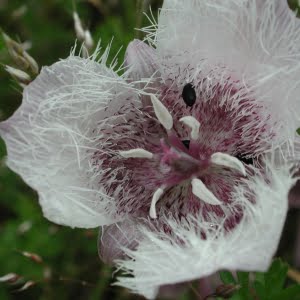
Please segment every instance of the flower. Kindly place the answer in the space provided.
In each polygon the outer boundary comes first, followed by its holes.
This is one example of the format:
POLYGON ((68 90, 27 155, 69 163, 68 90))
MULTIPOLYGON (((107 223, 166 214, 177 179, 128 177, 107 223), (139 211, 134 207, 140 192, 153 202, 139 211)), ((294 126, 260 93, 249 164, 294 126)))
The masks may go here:
POLYGON ((40 75, 24 91, 22 105, 11 118, 0 124, 0 133, 6 142, 8 153, 7 164, 39 193, 39 200, 45 216, 56 223, 77 227, 90 227, 103 226, 99 252, 103 260, 114 263, 126 273, 115 283, 151 299, 155 298, 160 286, 182 282, 210 275, 220 269, 266 270, 277 247, 288 207, 288 192, 298 179, 294 176, 299 160, 299 138, 296 131, 299 125, 299 66, 300 26, 294 14, 283 1, 233 0, 165 0, 157 23, 143 30, 147 33, 146 42, 135 40, 129 44, 125 58, 126 71, 121 77, 114 61, 110 67, 106 66, 108 48, 97 62, 97 52, 88 59, 77 57, 73 52, 70 57, 42 70, 40 75))

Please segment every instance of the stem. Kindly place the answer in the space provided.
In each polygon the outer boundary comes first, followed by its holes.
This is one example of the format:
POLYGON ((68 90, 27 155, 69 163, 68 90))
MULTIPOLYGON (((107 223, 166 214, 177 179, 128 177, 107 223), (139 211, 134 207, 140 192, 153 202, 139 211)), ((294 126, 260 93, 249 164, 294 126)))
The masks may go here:
MULTIPOLYGON (((136 28, 139 29, 141 27, 142 21, 142 16, 143 4, 144 0, 137 0, 136 5, 136 28)), ((141 36, 141 32, 139 30, 136 30, 136 38, 140 38, 141 36)))
POLYGON ((190 283, 189 286, 193 292, 198 298, 200 300, 202 300, 202 297, 197 290, 193 285, 194 284, 190 283))
POLYGON ((300 284, 300 272, 298 270, 291 268, 289 268, 287 275, 289 278, 295 281, 299 284, 300 284))
MULTIPOLYGON (((142 23, 143 17, 144 12, 146 12, 151 1, 149 0, 137 0, 136 5, 136 29, 140 29, 142 27, 142 23)), ((142 33, 140 30, 136 30, 136 38, 141 39, 142 37, 142 33)))

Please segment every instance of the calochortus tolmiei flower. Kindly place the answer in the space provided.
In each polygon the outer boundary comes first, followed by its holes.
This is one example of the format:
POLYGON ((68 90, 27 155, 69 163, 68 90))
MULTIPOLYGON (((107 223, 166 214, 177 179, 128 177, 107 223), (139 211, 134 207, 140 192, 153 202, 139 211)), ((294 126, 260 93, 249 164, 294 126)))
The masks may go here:
POLYGON ((299 125, 299 77, 300 23, 284 1, 232 0, 166 0, 156 22, 144 29, 146 36, 145 41, 134 40, 128 46, 125 59, 125 72, 121 77, 115 63, 106 66, 108 50, 98 59, 98 51, 87 60, 72 54, 66 59, 42 69, 40 75, 24 91, 22 104, 12 117, 0 124, 0 132, 6 143, 8 152, 7 165, 20 174, 27 183, 38 191, 40 204, 46 217, 56 223, 83 228, 103 226, 99 244, 100 256, 107 262, 113 262, 125 272, 116 283, 152 299, 156 296, 159 286, 191 280, 209 275, 220 269, 266 270, 277 247, 288 208, 288 192, 296 182, 294 176, 299 158, 299 139, 296 130, 299 125))

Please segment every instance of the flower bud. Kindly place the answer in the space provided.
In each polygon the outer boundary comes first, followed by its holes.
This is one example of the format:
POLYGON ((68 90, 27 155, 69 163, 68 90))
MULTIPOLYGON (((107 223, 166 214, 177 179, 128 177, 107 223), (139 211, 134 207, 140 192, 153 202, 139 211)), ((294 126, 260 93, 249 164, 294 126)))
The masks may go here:
POLYGON ((6 66, 5 69, 7 72, 19 82, 24 83, 29 83, 31 81, 31 77, 25 72, 21 70, 8 66, 6 66))

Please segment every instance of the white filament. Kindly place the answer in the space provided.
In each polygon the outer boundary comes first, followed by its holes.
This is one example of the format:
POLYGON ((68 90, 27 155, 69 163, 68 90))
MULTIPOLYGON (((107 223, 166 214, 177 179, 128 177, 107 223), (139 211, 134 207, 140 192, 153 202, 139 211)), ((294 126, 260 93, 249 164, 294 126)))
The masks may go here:
POLYGON ((245 176, 246 176, 246 170, 242 162, 238 159, 230 155, 224 153, 216 152, 218 153, 214 153, 211 157, 211 162, 215 164, 233 169, 237 170, 245 176))
POLYGON ((193 179, 192 180, 192 190, 193 194, 205 202, 212 205, 221 205, 221 203, 215 196, 205 185, 200 179, 195 178, 193 179))
POLYGON ((173 119, 171 115, 167 109, 162 103, 155 95, 151 95, 151 100, 154 110, 156 116, 160 123, 163 125, 166 130, 170 130, 173 126, 173 119))
POLYGON ((190 116, 187 116, 180 119, 180 122, 182 122, 186 125, 191 129, 191 137, 193 140, 197 140, 199 136, 199 130, 201 125, 200 124, 194 117, 190 116))

